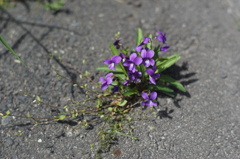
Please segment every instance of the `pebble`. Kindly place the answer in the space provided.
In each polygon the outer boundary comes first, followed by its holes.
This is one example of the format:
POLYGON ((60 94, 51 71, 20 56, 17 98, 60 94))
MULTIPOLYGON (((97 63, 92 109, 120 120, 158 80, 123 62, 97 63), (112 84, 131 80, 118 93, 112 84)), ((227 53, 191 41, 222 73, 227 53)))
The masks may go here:
POLYGON ((38 139, 37 143, 38 141, 38 143, 42 143, 42 139, 38 139))
POLYGON ((12 120, 12 117, 9 116, 5 118, 2 118, 1 123, 2 126, 6 126, 9 125, 12 120))
POLYGON ((5 142, 6 146, 8 147, 13 145, 14 143, 14 142, 11 138, 7 138, 5 142))

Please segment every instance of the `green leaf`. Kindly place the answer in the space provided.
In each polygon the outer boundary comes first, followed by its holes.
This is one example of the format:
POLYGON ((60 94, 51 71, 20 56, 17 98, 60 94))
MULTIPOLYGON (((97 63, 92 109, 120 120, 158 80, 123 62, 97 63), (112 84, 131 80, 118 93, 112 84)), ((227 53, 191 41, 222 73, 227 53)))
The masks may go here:
POLYGON ((112 107, 108 107, 108 110, 111 111, 114 109, 112 107))
POLYGON ((162 92, 162 93, 167 95, 171 97, 175 97, 175 95, 171 93, 166 92, 162 92))
POLYGON ((15 52, 11 47, 1 35, 0 36, 0 40, 7 49, 14 55, 16 59, 20 61, 23 65, 27 67, 27 66, 15 52))
POLYGON ((101 66, 97 68, 97 70, 102 71, 116 72, 123 73, 123 72, 122 68, 118 65, 116 67, 116 71, 109 69, 107 65, 105 66, 101 66))
POLYGON ((123 80, 126 80, 126 75, 122 73, 118 72, 114 73, 115 76, 123 80))
POLYGON ((66 117, 66 115, 60 115, 59 118, 59 120, 64 120, 66 117))
POLYGON ((141 29, 139 28, 138 27, 136 38, 136 46, 140 45, 140 44, 143 40, 143 34, 141 29))
POLYGON ((138 94, 138 92, 137 88, 133 88, 128 90, 122 95, 125 96, 129 96, 134 94, 138 94))
POLYGON ((164 60, 159 59, 161 60, 158 60, 157 64, 155 65, 157 65, 157 69, 159 73, 165 70, 171 66, 175 63, 180 59, 180 54, 175 54, 173 55, 168 57, 163 59, 164 60))
POLYGON ((102 99, 100 98, 98 98, 96 103, 96 107, 99 108, 102 106, 102 99))
MULTIPOLYGON (((159 56, 160 49, 160 45, 158 45, 158 46, 154 48, 154 53, 155 53, 153 57, 153 59, 155 59, 156 60, 159 56)), ((160 59, 162 59, 161 57, 160 59)))
POLYGON ((119 55, 119 53, 117 49, 112 42, 111 44, 110 42, 109 47, 110 45, 110 49, 113 55, 119 55))
POLYGON ((166 82, 174 86, 178 89, 183 92, 186 92, 186 90, 182 84, 178 81, 167 75, 161 74, 160 79, 161 81, 166 82))
POLYGON ((44 4, 44 6, 46 9, 58 11, 58 10, 62 9, 62 8, 64 4, 61 0, 57 1, 55 1, 47 3, 44 4))
MULTIPOLYGON (((4 116, 1 116, 1 118, 7 118, 10 113, 10 110, 6 111, 4 116)), ((0 114, 3 115, 1 112, 0 114)))
POLYGON ((32 117, 31 116, 29 112, 26 114, 27 119, 28 118, 32 117))
POLYGON ((37 95, 36 100, 39 102, 41 102, 41 98, 38 96, 37 95))
POLYGON ((118 102, 118 106, 123 106, 127 104, 127 100, 122 100, 119 104, 118 102))
POLYGON ((10 110, 8 110, 7 112, 6 110, 6 115, 9 115, 10 114, 10 110))
POLYGON ((113 80, 112 85, 118 85, 118 81, 114 81, 113 80))
POLYGON ((152 34, 149 34, 148 38, 149 37, 151 39, 149 43, 146 45, 148 49, 149 48, 151 51, 152 49, 152 34))
POLYGON ((153 90, 157 90, 162 92, 166 92, 173 93, 174 91, 168 87, 164 85, 160 84, 155 84, 157 85, 149 85, 149 89, 153 90))

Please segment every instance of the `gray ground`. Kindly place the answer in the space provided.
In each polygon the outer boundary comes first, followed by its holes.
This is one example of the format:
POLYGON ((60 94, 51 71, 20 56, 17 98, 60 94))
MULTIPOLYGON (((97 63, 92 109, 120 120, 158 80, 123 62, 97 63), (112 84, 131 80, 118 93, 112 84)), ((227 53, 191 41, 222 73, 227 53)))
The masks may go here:
MULTIPOLYGON (((159 119, 154 116, 133 122, 134 135, 139 137, 140 141, 133 141, 129 138, 119 137, 118 143, 112 146, 111 151, 101 154, 103 158, 115 158, 117 151, 122 153, 118 158, 139 158, 144 159, 177 158, 181 159, 186 158, 214 158, 219 159, 223 158, 236 159, 240 158, 240 94, 239 90, 240 70, 240 34, 238 26, 240 22, 240 3, 236 0, 157 0, 145 1, 136 0, 132 1, 128 0, 68 0, 62 11, 54 15, 36 3, 29 3, 29 11, 24 5, 19 4, 14 8, 10 8, 6 12, 0 11, 0 32, 14 48, 31 69, 27 69, 16 61, 13 55, 6 51, 4 47, 0 44, 0 101, 1 111, 10 110, 19 114, 30 112, 35 115, 44 116, 52 115, 48 108, 32 103, 32 98, 25 97, 19 90, 21 89, 38 96, 52 104, 64 105, 73 95, 77 98, 79 90, 71 87, 67 80, 59 80, 53 70, 53 66, 68 77, 67 70, 55 60, 50 58, 49 54, 55 51, 66 61, 83 71, 96 72, 95 68, 102 65, 102 61, 109 56, 108 43, 114 40, 114 34, 120 31, 125 43, 130 42, 134 46, 136 28, 141 27, 145 33, 153 33, 157 29, 167 33, 169 43, 171 47, 168 55, 179 52, 183 58, 175 65, 176 71, 171 70, 185 85, 191 96, 178 94, 177 99, 165 98, 159 100, 160 104, 159 109, 163 111, 167 107, 174 110, 170 115, 172 119, 167 118, 159 119), (188 70, 181 69, 182 64, 188 62, 188 70), (82 64, 82 59, 86 59, 86 65, 82 64)), ((12 158, 16 159, 31 158, 94 158, 94 152, 89 148, 89 144, 95 139, 98 129, 87 130, 65 124, 54 124, 40 125, 31 130, 30 121, 17 118, 9 117, 1 120, 1 133, 0 158, 12 158), (21 136, 19 130, 23 131, 21 136)))

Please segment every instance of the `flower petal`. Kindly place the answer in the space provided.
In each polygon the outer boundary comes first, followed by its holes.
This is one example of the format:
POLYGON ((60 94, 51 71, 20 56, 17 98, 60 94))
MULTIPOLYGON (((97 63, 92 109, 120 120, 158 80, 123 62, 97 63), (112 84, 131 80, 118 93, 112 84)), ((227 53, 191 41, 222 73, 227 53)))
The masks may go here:
POLYGON ((117 86, 113 85, 115 86, 111 89, 113 93, 118 92, 118 90, 119 90, 117 86))
POLYGON ((149 39, 149 37, 145 37, 141 44, 142 45, 148 44, 149 42, 150 37, 149 39))
POLYGON ((151 76, 155 79, 159 78, 160 76, 160 74, 158 73, 154 74, 151 76))
POLYGON ((165 47, 161 47, 160 50, 164 52, 167 52, 170 47, 168 46, 163 46, 165 47))
POLYGON ((154 51, 152 50, 148 50, 146 54, 146 57, 151 58, 154 56, 154 51))
POLYGON ((108 78, 114 75, 113 73, 108 73, 106 76, 106 78, 108 78))
POLYGON ((100 82, 105 83, 106 83, 106 81, 104 77, 100 77, 99 80, 100 82))
POLYGON ((141 94, 141 95, 143 99, 149 99, 148 94, 144 92, 141 94))
POLYGON ((126 60, 123 64, 123 65, 128 67, 132 62, 131 62, 128 60, 126 60))
POLYGON ((115 63, 118 63, 123 59, 119 56, 115 55, 110 59, 115 63))
POLYGON ((142 62, 142 58, 140 57, 136 57, 133 62, 137 65, 140 65, 142 62))
POLYGON ((150 65, 150 60, 149 59, 145 59, 144 58, 143 63, 145 67, 149 67, 150 65))
POLYGON ((129 66, 128 70, 129 68, 129 72, 130 70, 132 73, 136 72, 136 68, 134 64, 132 62, 129 66))
POLYGON ((109 77, 106 79, 106 82, 109 86, 112 82, 112 78, 109 77))
POLYGON ((147 74, 151 76, 154 74, 154 70, 150 69, 146 69, 147 74))
POLYGON ((157 85, 156 84, 156 80, 151 76, 149 77, 150 83, 151 84, 157 85))
POLYGON ((104 83, 103 85, 102 83, 101 90, 106 90, 108 88, 108 84, 107 83, 104 83))
POLYGON ((136 53, 132 53, 129 58, 131 62, 132 61, 137 57, 137 54, 136 53))
POLYGON ((108 68, 112 70, 116 70, 115 65, 116 64, 112 63, 108 65, 108 68))
POLYGON ((156 99, 157 95, 157 92, 152 92, 150 95, 149 99, 152 100, 156 99))
POLYGON ((135 50, 138 52, 142 52, 140 51, 144 48, 142 46, 139 46, 135 47, 135 50))
POLYGON ((144 101, 140 104, 143 106, 145 106, 146 105, 148 101, 144 101))
POLYGON ((149 100, 147 104, 145 105, 149 107, 156 106, 157 106, 157 103, 151 100, 149 100))
MULTIPOLYGON (((152 59, 150 59, 150 65, 153 66, 155 65, 155 61, 152 59)), ((156 72, 156 69, 155 70, 156 72)))
POLYGON ((157 106, 157 103, 153 101, 153 103, 152 101, 153 106, 157 106))
POLYGON ((152 105, 152 101, 150 100, 148 100, 146 104, 147 107, 151 107, 152 105))
POLYGON ((141 56, 142 58, 146 58, 147 57, 147 53, 146 49, 143 49, 141 52, 141 56))
POLYGON ((127 56, 123 53, 120 53, 120 57, 123 59, 127 58, 125 57, 127 56))
POLYGON ((126 80, 124 83, 125 86, 128 86, 130 82, 129 80, 126 80))
POLYGON ((104 64, 108 65, 111 64, 111 60, 110 59, 106 59, 105 61, 104 59, 104 64))

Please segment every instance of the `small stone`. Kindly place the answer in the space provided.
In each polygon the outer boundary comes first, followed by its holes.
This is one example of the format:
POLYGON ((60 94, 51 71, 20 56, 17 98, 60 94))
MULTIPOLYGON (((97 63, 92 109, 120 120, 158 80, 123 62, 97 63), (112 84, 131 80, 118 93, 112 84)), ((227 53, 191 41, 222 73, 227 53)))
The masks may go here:
POLYGON ((2 126, 6 126, 9 125, 12 120, 12 117, 9 116, 5 118, 2 118, 1 123, 2 126))
POLYGON ((6 146, 8 147, 14 144, 14 142, 11 138, 7 138, 5 142, 6 146))
POLYGON ((72 137, 73 135, 72 130, 71 132, 70 130, 66 132, 66 136, 68 137, 72 137))
POLYGON ((167 100, 162 98, 158 98, 157 101, 158 101, 160 106, 163 106, 167 104, 167 100))
POLYGON ((38 143, 42 143, 42 139, 38 139, 38 143))
POLYGON ((224 79, 228 77, 227 74, 223 74, 222 73, 221 78, 224 79))

